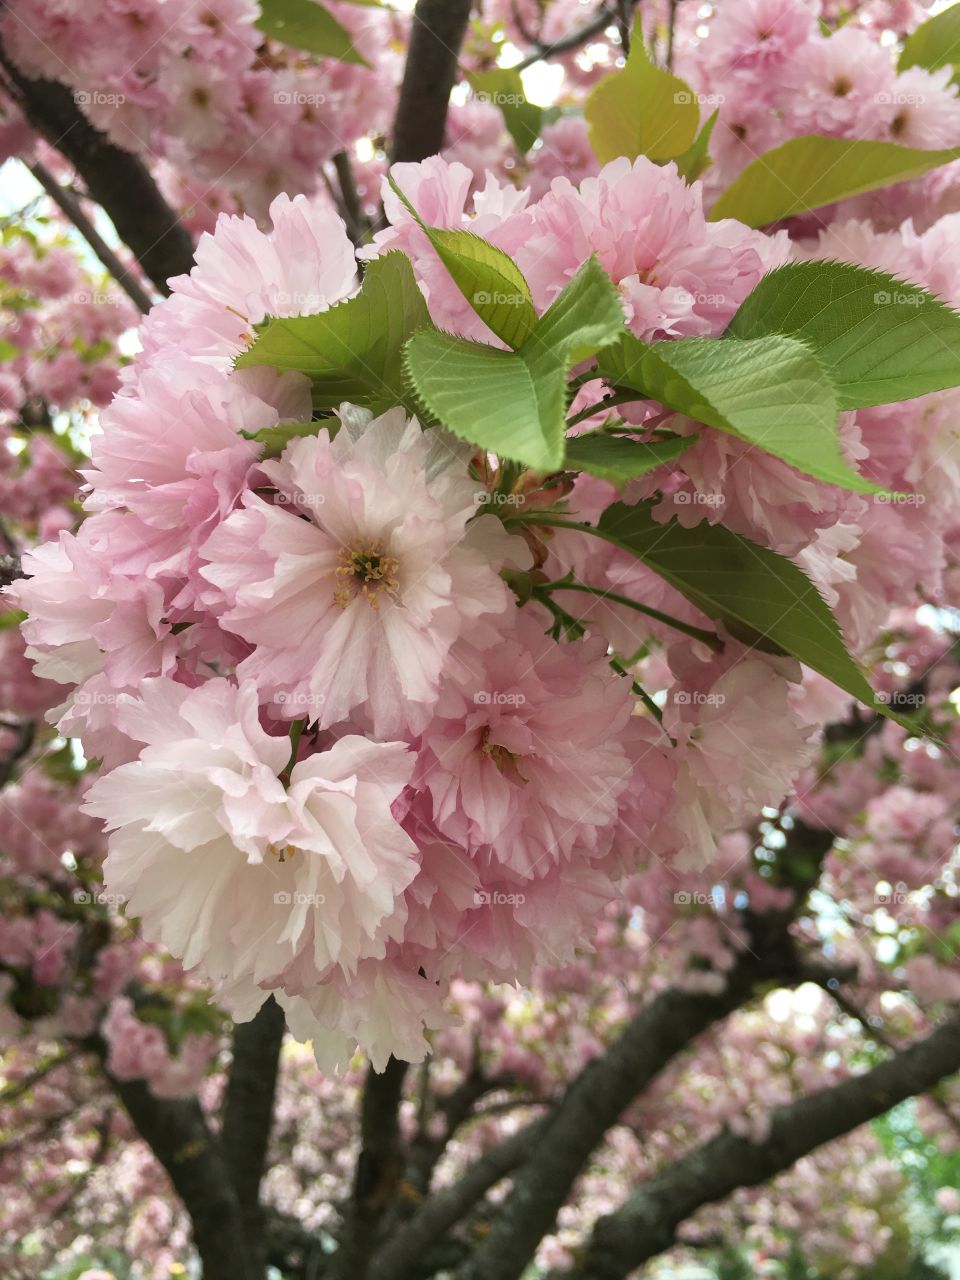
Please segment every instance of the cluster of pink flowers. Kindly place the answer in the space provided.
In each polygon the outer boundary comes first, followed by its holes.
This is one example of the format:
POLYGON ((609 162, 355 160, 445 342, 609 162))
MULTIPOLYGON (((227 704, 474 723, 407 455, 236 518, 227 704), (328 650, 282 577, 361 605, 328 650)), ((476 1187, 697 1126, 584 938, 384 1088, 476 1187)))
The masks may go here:
MULTIPOLYGON (((359 1041, 379 1066, 391 1051, 412 1060, 426 1052, 424 1029, 444 1025, 443 988, 451 975, 517 977, 543 954, 566 958, 623 873, 655 854, 706 860, 715 836, 761 802, 777 802, 809 754, 809 727, 784 715, 800 670, 729 648, 723 662, 677 650, 667 684, 689 690, 660 725, 639 710, 629 681, 609 669, 606 636, 560 645, 544 634, 551 620, 540 604, 519 607, 500 572, 530 567, 528 542, 506 530, 471 471, 471 449, 395 408, 377 417, 351 406, 272 460, 260 458, 254 432, 310 419, 309 381, 300 374, 231 368, 263 317, 323 310, 356 288, 353 252, 339 219, 304 198, 275 200, 269 235, 247 219, 225 218, 199 248, 197 266, 143 324, 142 347, 95 440, 85 523, 28 555, 14 598, 31 614, 24 631, 40 677, 76 686, 56 717, 106 764, 85 805, 112 830, 104 878, 146 931, 212 984, 227 1009, 246 1017, 274 990, 298 1035, 311 1036, 324 1063, 344 1063, 359 1041), (742 743, 780 717, 776 743, 744 760, 742 743)), ((734 224, 706 225, 698 198, 673 173, 643 163, 615 165, 581 194, 562 184, 537 206, 493 183, 477 198, 493 231, 534 246, 523 260, 541 308, 591 250, 605 259, 641 332, 701 332, 720 325, 784 247, 734 224), (675 299, 700 266, 727 280, 728 301, 689 307, 675 299), (618 259, 618 227, 630 216, 644 261, 618 259), (656 260, 663 285, 639 284, 656 260), (551 252, 552 268, 537 277, 537 256, 551 252)), ((435 161, 406 172, 428 219, 460 222, 468 173, 435 161), (446 211, 428 206, 431 183, 446 211)), ((424 267, 424 284, 437 320, 449 320, 455 291, 424 267)), ((409 240, 418 270, 426 258, 408 221, 399 218, 374 251, 409 240)))
MULTIPOLYGON (((199 244, 196 267, 141 326, 142 353, 131 364, 94 440, 84 524, 28 554, 12 598, 30 614, 23 631, 41 679, 74 687, 52 718, 105 765, 85 804, 111 831, 105 883, 142 920, 145 936, 179 957, 236 1017, 250 1017, 272 991, 325 1066, 343 1066, 358 1044, 382 1067, 390 1053, 417 1061, 449 1018, 442 1001, 451 977, 521 979, 545 956, 564 961, 624 877, 659 860, 694 869, 728 856, 728 834, 785 796, 814 753, 818 726, 844 716, 848 700, 788 660, 749 650, 728 636, 720 654, 614 601, 553 593, 588 628, 586 638, 557 643, 541 602, 519 603, 505 581, 534 566, 553 584, 569 580, 633 598, 695 628, 709 622, 671 587, 626 553, 581 532, 543 530, 529 540, 500 519, 473 449, 396 406, 376 415, 348 403, 313 428, 310 379, 298 372, 233 366, 264 319, 322 312, 358 288, 354 251, 341 221, 324 202, 279 196, 270 207, 271 230, 226 214, 199 244), (663 719, 646 714, 630 680, 609 667, 611 649, 658 699, 663 719), (293 437, 278 456, 266 456, 256 437, 281 426, 293 437)), ((656 518, 719 522, 797 560, 831 601, 853 645, 865 655, 892 608, 939 596, 960 525, 960 482, 948 394, 845 416, 840 437, 847 456, 880 485, 911 491, 911 505, 877 501, 830 486, 703 424, 674 420, 699 438, 679 459, 629 486, 628 502, 659 494, 656 518)), ((426 223, 483 234, 518 263, 542 312, 592 255, 615 283, 629 328, 643 341, 718 335, 764 274, 794 256, 838 256, 835 229, 799 249, 788 237, 706 219, 701 186, 645 159, 612 161, 578 186, 559 176, 539 199, 488 174, 480 187, 466 165, 435 158, 393 174, 426 223)), ((489 337, 407 208, 385 187, 388 226, 360 256, 407 253, 437 326, 467 337, 489 337)), ((895 239, 910 246, 906 275, 956 295, 950 252, 941 225, 895 239)), ((562 492, 570 514, 592 522, 620 496, 612 484, 582 476, 562 492)), ((851 256, 883 265, 896 250, 868 226, 846 224, 851 256)), ((734 952, 699 924, 696 950, 722 972, 734 952)), ((511 497, 535 510, 540 476, 520 478, 511 497)), ((646 401, 624 411, 638 427, 657 422, 662 406, 646 401)), ((590 405, 603 390, 599 379, 580 390, 577 405, 590 405)))
MULTIPOLYGON (((3 10, 0 32, 10 54, 27 74, 66 82, 83 112, 121 146, 164 168, 166 184, 197 226, 211 225, 218 208, 243 208, 262 218, 276 190, 311 191, 318 185, 321 166, 337 152, 350 149, 357 138, 375 134, 387 126, 401 64, 391 40, 402 28, 392 10, 335 1, 328 6, 368 64, 320 59, 267 39, 255 25, 261 11, 256 0, 167 0, 161 6, 149 0, 112 0, 103 6, 94 30, 85 9, 69 0, 24 0, 3 10)), ((6 134, 13 153, 24 148, 23 131, 15 122, 15 108, 6 103, 6 134)))

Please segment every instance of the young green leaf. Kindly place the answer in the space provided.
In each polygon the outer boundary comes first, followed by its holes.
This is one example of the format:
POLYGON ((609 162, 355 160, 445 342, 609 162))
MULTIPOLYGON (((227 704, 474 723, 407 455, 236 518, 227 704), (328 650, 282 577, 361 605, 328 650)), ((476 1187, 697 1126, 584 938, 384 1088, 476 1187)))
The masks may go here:
POLYGON ((793 138, 753 160, 716 201, 709 215, 710 219, 734 218, 752 227, 761 227, 783 218, 895 183, 912 179, 960 157, 960 149, 922 150, 888 142, 809 135, 793 138))
POLYGON ((710 164, 709 144, 719 113, 719 107, 712 114, 700 130, 691 146, 683 153, 674 159, 679 173, 688 183, 692 183, 703 174, 710 164))
POLYGON ((281 43, 302 50, 353 64, 370 66, 356 48, 351 35, 325 6, 314 0, 261 0, 261 15, 254 25, 265 34, 281 43))
POLYGON ((687 529, 674 519, 664 524, 654 521, 649 503, 636 506, 615 503, 603 513, 597 530, 603 537, 633 553, 711 618, 721 622, 742 642, 764 650, 792 655, 864 703, 888 715, 888 709, 876 699, 864 673, 848 651, 837 622, 813 583, 793 562, 718 524, 702 523, 687 529))
POLYGON ((456 435, 470 443, 539 470, 555 470, 563 460, 563 420, 545 421, 530 369, 521 354, 461 339, 439 331, 425 331, 414 335, 407 344, 405 356, 408 378, 430 413, 456 435))
POLYGON ((642 154, 657 162, 683 155, 694 144, 699 123, 699 108, 696 95, 683 80, 652 63, 644 45, 640 14, 635 19, 629 55, 623 69, 609 74, 600 80, 587 99, 584 109, 593 150, 602 164, 624 155, 632 160, 642 154))
POLYGON ((490 102, 501 109, 506 127, 519 150, 525 155, 537 140, 544 122, 544 113, 542 108, 528 102, 519 71, 515 68, 496 67, 488 70, 469 73, 468 79, 478 99, 490 102))
POLYGON ((391 188, 421 227, 457 286, 472 308, 494 334, 512 348, 520 346, 536 324, 537 315, 527 281, 513 260, 501 250, 470 231, 436 228, 426 225, 392 177, 388 179, 391 188))
POLYGON ((572 363, 595 353, 600 346, 610 343, 623 326, 623 313, 615 288, 594 259, 589 260, 538 321, 524 343, 513 353, 435 332, 416 333, 405 346, 407 375, 419 398, 433 416, 455 434, 473 444, 539 470, 553 470, 563 465, 567 374, 572 363))
POLYGON ((902 72, 913 65, 932 71, 946 65, 954 65, 960 62, 960 4, 955 3, 926 21, 905 38, 897 69, 902 72))
POLYGON ((582 471, 618 486, 648 473, 678 457, 696 441, 696 436, 682 437, 678 436, 645 442, 620 435, 593 432, 567 439, 565 464, 566 469, 582 471))
POLYGON ((728 327, 727 333, 742 340, 780 332, 800 339, 812 348, 833 382, 841 410, 889 403, 960 385, 960 315, 925 290, 878 271, 832 260, 790 263, 766 275, 744 301, 728 327))
POLYGON ((17 357, 20 353, 20 349, 5 339, 0 338, 0 360, 11 360, 17 357))
POLYGON ((346 400, 379 412, 399 403, 413 407, 402 372, 403 346, 412 333, 431 326, 427 305, 418 287, 408 258, 396 250, 369 262, 360 291, 351 298, 317 315, 267 320, 253 346, 236 360, 237 367, 262 365, 302 371, 312 378, 314 406, 333 410, 346 400))
POLYGON ((835 391, 813 352, 799 340, 778 334, 757 338, 693 338, 659 342, 647 346, 628 333, 614 346, 599 353, 599 370, 613 383, 632 387, 670 408, 760 448, 811 476, 840 486, 865 492, 878 492, 877 487, 851 469, 840 452, 835 391))
MULTIPOLYGON (((254 441, 262 446, 261 458, 271 458, 280 456, 289 442, 293 439, 309 436, 314 436, 325 423, 318 421, 312 421, 303 423, 287 423, 274 427, 264 428, 257 432, 246 432, 241 430, 240 434, 246 438, 254 441)), ((337 426, 337 419, 332 419, 333 424, 337 426)))

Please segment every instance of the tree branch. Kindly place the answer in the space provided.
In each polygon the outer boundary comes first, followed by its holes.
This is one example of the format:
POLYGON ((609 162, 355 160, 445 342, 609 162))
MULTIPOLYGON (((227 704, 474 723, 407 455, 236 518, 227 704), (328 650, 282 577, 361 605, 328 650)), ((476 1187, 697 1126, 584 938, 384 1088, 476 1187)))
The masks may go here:
POLYGON ((167 282, 170 277, 189 272, 193 261, 193 245, 191 237, 159 190, 145 163, 138 157, 114 145, 79 109, 69 89, 59 82, 30 79, 19 70, 0 45, 0 63, 8 91, 34 129, 70 162, 82 179, 91 198, 105 209, 118 233, 160 293, 168 294, 167 282))
POLYGON ((722 1199, 738 1188, 763 1184, 820 1146, 846 1134, 910 1097, 923 1093, 960 1067, 960 1015, 956 1015, 920 1042, 896 1054, 869 1071, 833 1087, 774 1110, 768 1139, 757 1144, 728 1130, 668 1166, 647 1183, 637 1188, 621 1208, 597 1221, 584 1262, 563 1275, 570 1280, 620 1280, 673 1243, 677 1226, 703 1205, 722 1199))
POLYGON ((44 165, 37 161, 28 164, 29 170, 54 202, 84 238, 103 265, 142 313, 146 314, 154 303, 134 275, 126 268, 118 255, 111 249, 86 214, 78 197, 71 191, 59 183, 44 165))
POLYGON ((266 1261, 266 1248, 260 1192, 272 1122, 280 1053, 285 1030, 284 1012, 271 995, 251 1022, 235 1024, 233 1036, 233 1058, 228 1076, 220 1140, 224 1163, 230 1175, 239 1205, 247 1248, 262 1277, 266 1261))
POLYGON ((408 1065, 391 1056, 382 1074, 368 1067, 361 1105, 361 1149, 356 1166, 353 1191, 339 1248, 334 1259, 333 1273, 337 1280, 364 1280, 383 1216, 392 1203, 401 1179, 403 1161, 399 1123, 399 1109, 408 1065))
POLYGON ((542 1239, 552 1228, 558 1212, 594 1149, 627 1107, 686 1044, 746 1002, 761 981, 802 982, 802 964, 788 930, 796 911, 818 876, 820 864, 833 842, 832 834, 796 823, 790 832, 791 844, 805 853, 809 875, 797 886, 793 908, 756 917, 745 916, 752 941, 727 975, 724 988, 719 994, 696 994, 670 988, 637 1013, 603 1056, 592 1061, 571 1084, 553 1111, 550 1125, 514 1186, 489 1235, 458 1275, 458 1280, 518 1280, 542 1239))
POLYGON ((202 1263, 203 1280, 263 1280, 246 1246, 241 1207, 215 1136, 211 1133, 197 1099, 160 1099, 152 1094, 144 1080, 121 1080, 106 1074, 137 1130, 166 1171, 190 1216, 195 1244, 202 1263))
POLYGON ((543 1117, 513 1134, 472 1163, 457 1182, 433 1194, 407 1223, 392 1235, 372 1260, 367 1280, 405 1280, 416 1268, 426 1250, 441 1241, 447 1232, 461 1220, 493 1186, 525 1162, 545 1132, 550 1118, 543 1117))
POLYGON ((392 136, 391 163, 421 160, 440 151, 443 143, 450 93, 455 81, 460 48, 466 31, 472 0, 417 0, 411 27, 408 52, 392 136))

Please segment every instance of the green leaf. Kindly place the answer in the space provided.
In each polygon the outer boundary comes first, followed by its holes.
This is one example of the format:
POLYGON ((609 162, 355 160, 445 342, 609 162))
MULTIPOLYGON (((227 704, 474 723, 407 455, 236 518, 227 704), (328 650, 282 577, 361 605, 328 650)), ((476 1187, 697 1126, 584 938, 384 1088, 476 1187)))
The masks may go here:
POLYGON ((719 114, 719 107, 712 114, 700 130, 690 148, 682 154, 676 157, 676 163, 679 173, 689 184, 695 181, 710 166, 709 147, 710 139, 719 114))
POLYGON ((521 347, 512 352, 434 332, 416 333, 405 346, 407 376, 428 411, 455 434, 473 444, 538 470, 555 470, 563 464, 567 378, 570 364, 595 353, 600 346, 610 343, 623 326, 623 313, 617 292, 594 258, 587 262, 539 320, 521 347))
POLYGON ((888 710, 876 699, 863 671, 849 653, 835 618, 809 578, 790 560, 720 525, 703 522, 687 529, 673 519, 663 525, 654 521, 649 503, 636 506, 615 503, 604 512, 597 527, 602 536, 636 555, 712 619, 722 622, 740 641, 766 651, 790 654, 864 703, 886 714, 888 710))
POLYGON ((507 128, 518 149, 525 155, 537 140, 544 122, 543 108, 530 103, 526 98, 520 74, 516 68, 497 68, 467 74, 469 82, 478 100, 487 101, 500 108, 507 128))
POLYGON ((783 218, 895 183, 912 179, 960 157, 960 149, 922 150, 887 142, 808 135, 789 140, 753 160, 716 201, 709 215, 709 219, 734 218, 752 227, 761 227, 783 218))
POLYGON ((929 19, 906 37, 898 64, 898 70, 903 71, 914 65, 932 71, 947 65, 952 65, 960 61, 960 4, 954 4, 929 19))
MULTIPOLYGON (((304 423, 290 423, 268 428, 264 428, 257 432, 239 432, 244 438, 255 441, 263 446, 261 457, 266 458, 278 457, 292 439, 316 435, 321 427, 330 424, 319 421, 312 421, 304 423)), ((338 425, 335 418, 331 425, 338 425)))
POLYGON ((521 271, 506 253, 470 231, 435 228, 427 226, 391 176, 388 180, 391 188, 407 208, 426 235, 457 286, 472 308, 494 334, 511 347, 517 348, 535 327, 537 316, 529 287, 521 271))
POLYGON ((744 301, 726 331, 741 340, 779 332, 802 340, 813 349, 835 386, 841 410, 895 402, 960 385, 960 315, 925 290, 886 273, 840 262, 815 261, 790 263, 766 275, 744 301))
POLYGON ((642 154, 657 162, 683 155, 694 143, 699 123, 699 108, 696 94, 684 81, 652 63, 644 45, 640 14, 635 19, 629 56, 623 69, 604 76, 588 96, 584 109, 593 149, 601 164, 625 155, 632 160, 642 154))
POLYGON ((583 471, 618 486, 643 475, 677 458, 696 441, 697 436, 663 438, 648 442, 638 441, 628 437, 600 432, 594 432, 567 439, 565 465, 568 469, 583 471))
POLYGON ((0 338, 0 360, 11 360, 17 357, 20 353, 20 349, 5 339, 0 338))
POLYGON ((520 354, 465 340, 441 332, 427 331, 413 335, 406 347, 406 366, 409 378, 430 413, 456 435, 475 445, 541 470, 556 469, 562 461, 563 422, 542 422, 539 403, 530 369, 520 354))
POLYGON ((255 25, 263 33, 283 44, 322 56, 331 57, 347 63, 370 66, 355 47, 351 34, 323 5, 313 0, 261 0, 261 14, 255 25))
POLYGON ((878 492, 878 487, 849 468, 840 451, 835 392, 814 353, 797 339, 778 334, 755 338, 692 338, 658 342, 647 346, 628 333, 614 346, 599 353, 599 370, 614 383, 631 387, 674 410, 745 441, 826 482, 865 492, 878 492))
POLYGON ((403 345, 415 331, 432 326, 426 303, 417 285, 409 259, 397 250, 369 262, 359 294, 317 315, 268 320, 251 348, 236 359, 237 368, 264 364, 280 369, 301 371, 312 378, 314 406, 321 409, 335 409, 346 400, 379 412, 399 403, 414 408, 403 374, 403 345))

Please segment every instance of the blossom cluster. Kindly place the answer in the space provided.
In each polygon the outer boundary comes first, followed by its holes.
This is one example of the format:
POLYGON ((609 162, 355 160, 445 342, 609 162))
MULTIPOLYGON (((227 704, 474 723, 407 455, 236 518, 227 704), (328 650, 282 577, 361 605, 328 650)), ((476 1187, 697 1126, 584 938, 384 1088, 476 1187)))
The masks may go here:
MULTIPOLYGON (((142 326, 143 353, 123 373, 123 389, 102 416, 82 527, 28 554, 14 598, 30 613, 24 631, 39 676, 74 686, 57 722, 105 764, 85 803, 112 830, 104 877, 145 931, 210 982, 233 1014, 248 1018, 273 990, 298 1035, 311 1036, 324 1063, 343 1063, 359 1042, 381 1067, 390 1051, 412 1060, 426 1052, 424 1029, 443 1026, 442 992, 451 975, 517 977, 545 954, 566 957, 623 872, 656 855, 709 859, 716 831, 733 826, 757 803, 778 801, 809 753, 810 727, 786 716, 800 669, 785 660, 748 654, 732 640, 721 659, 684 644, 671 651, 673 700, 662 725, 642 714, 630 681, 610 667, 604 634, 558 645, 543 604, 520 605, 505 580, 534 562, 527 539, 506 527, 492 506, 475 451, 435 428, 426 433, 401 405, 375 417, 346 403, 335 418, 311 426, 310 381, 300 373, 231 367, 264 317, 323 311, 356 289, 353 250, 337 217, 302 197, 273 203, 271 233, 229 216, 199 246, 196 267, 142 326), (755 725, 781 721, 777 746, 743 755, 755 725), (255 436, 279 428, 293 437, 276 457, 264 457, 255 436)), ((708 229, 692 193, 671 172, 655 170, 660 195, 640 196, 649 167, 639 161, 608 174, 649 228, 650 255, 718 264, 740 296, 784 253, 780 243, 729 224, 708 229)), ((493 206, 510 201, 548 243, 559 281, 607 235, 608 201, 561 186, 537 208, 491 188, 493 206), (576 204, 593 212, 595 245, 570 238, 576 204)), ((609 262, 639 328, 703 332, 736 305, 671 308, 675 290, 630 284, 640 264, 609 262)), ((423 272, 435 317, 447 321, 451 302, 423 272)), ((422 175, 445 191, 460 172, 431 163, 422 175)), ((377 247, 409 233, 402 221, 377 247)), ((546 280, 536 293, 542 307, 553 292, 546 280)))

